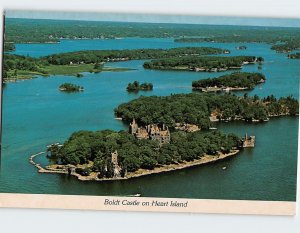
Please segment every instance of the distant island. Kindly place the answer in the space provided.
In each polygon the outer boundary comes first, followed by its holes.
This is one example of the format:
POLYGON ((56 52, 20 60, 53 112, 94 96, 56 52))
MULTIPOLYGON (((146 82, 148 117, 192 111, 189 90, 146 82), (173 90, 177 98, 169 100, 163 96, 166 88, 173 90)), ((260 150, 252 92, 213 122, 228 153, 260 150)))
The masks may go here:
POLYGON ((246 50, 247 48, 247 46, 243 45, 239 46, 237 46, 236 49, 239 50, 246 50))
POLYGON ((45 76, 52 75, 64 75, 81 76, 81 72, 88 72, 97 73, 103 71, 127 71, 132 69, 124 68, 104 67, 104 62, 111 62, 146 59, 165 58, 187 56, 194 56, 216 54, 221 54, 227 51, 219 48, 201 47, 182 47, 184 48, 160 49, 145 49, 123 50, 93 50, 74 52, 55 54, 43 57, 36 58, 11 54, 4 54, 3 67, 3 78, 4 82, 16 81, 23 79, 30 79, 39 75, 45 76))
POLYGON ((141 91, 139 90, 146 91, 153 90, 153 84, 151 83, 141 83, 141 84, 137 81, 132 82, 134 83, 129 83, 126 89, 129 92, 136 92, 141 91))
POLYGON ((266 79, 264 75, 260 73, 235 72, 233 73, 214 78, 200 79, 202 80, 194 81, 192 82, 192 86, 194 90, 200 90, 204 92, 228 91, 246 90, 251 89, 252 89, 257 85, 261 83, 264 83, 266 79))
POLYGON ((261 122, 268 121, 270 117, 290 115, 299 115, 299 104, 298 100, 290 96, 277 99, 272 95, 261 99, 256 95, 252 97, 246 95, 241 97, 231 94, 195 93, 189 94, 177 94, 169 96, 152 96, 148 97, 142 96, 137 99, 131 101, 120 105, 115 109, 115 114, 125 122, 130 123, 134 119, 141 124, 146 125, 153 123, 163 123, 172 129, 179 124, 189 124, 198 126, 201 129, 210 129, 212 121, 229 121, 242 120, 246 122, 261 122))
POLYGON ((258 62, 260 63, 264 60, 262 57, 248 56, 219 57, 211 56, 184 56, 186 57, 181 57, 165 59, 154 60, 147 62, 143 65, 145 69, 170 70, 184 71, 207 72, 219 72, 234 69, 241 69, 243 65, 249 64, 253 64, 258 62))
POLYGON ((56 65, 79 64, 87 64, 101 62, 114 62, 118 61, 139 60, 149 59, 168 58, 173 58, 183 56, 192 56, 220 54, 226 53, 229 51, 225 49, 209 47, 179 47, 181 48, 161 49, 151 49, 113 50, 89 50, 73 52, 62 53, 58 54, 54 54, 46 56, 41 59, 46 61, 50 64, 56 65))
POLYGON ((290 54, 289 53, 288 58, 293 59, 300 59, 300 53, 292 53, 294 54, 290 54))
POLYGON ((84 88, 81 86, 76 85, 71 83, 64 83, 59 86, 59 90, 65 92, 77 92, 84 91, 84 88))
MULTIPOLYGON (((254 42, 259 43, 263 43, 261 42, 272 44, 271 49, 281 53, 285 53, 290 52, 294 50, 300 49, 300 39, 298 35, 291 35, 296 34, 293 29, 289 32, 283 32, 275 34, 271 35, 273 33, 259 32, 261 33, 254 32, 254 34, 249 34, 249 30, 243 35, 228 35, 205 37, 184 37, 175 39, 174 42, 185 43, 195 43, 208 42, 231 43, 252 43, 254 42), (286 33, 290 35, 289 38, 286 35, 286 33), (280 36, 281 33, 283 34, 280 36)), ((241 31, 238 33, 241 34, 241 31)))
POLYGON ((284 53, 288 53, 294 50, 296 50, 300 49, 300 40, 298 37, 298 40, 292 40, 288 41, 285 43, 276 44, 271 47, 271 49, 278 51, 276 52, 284 53))

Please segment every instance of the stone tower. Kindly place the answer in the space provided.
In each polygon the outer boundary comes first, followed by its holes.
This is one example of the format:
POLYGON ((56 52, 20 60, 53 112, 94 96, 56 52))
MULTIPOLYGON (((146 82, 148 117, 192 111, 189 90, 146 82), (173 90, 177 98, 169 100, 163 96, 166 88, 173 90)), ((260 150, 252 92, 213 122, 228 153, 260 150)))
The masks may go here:
POLYGON ((130 126, 129 129, 130 133, 134 135, 135 134, 137 133, 138 129, 138 125, 135 120, 134 118, 131 124, 130 122, 130 126))
POLYGON ((121 173, 121 168, 118 163, 118 154, 117 150, 112 153, 111 154, 111 162, 113 167, 114 175, 115 179, 117 177, 120 177, 121 173))

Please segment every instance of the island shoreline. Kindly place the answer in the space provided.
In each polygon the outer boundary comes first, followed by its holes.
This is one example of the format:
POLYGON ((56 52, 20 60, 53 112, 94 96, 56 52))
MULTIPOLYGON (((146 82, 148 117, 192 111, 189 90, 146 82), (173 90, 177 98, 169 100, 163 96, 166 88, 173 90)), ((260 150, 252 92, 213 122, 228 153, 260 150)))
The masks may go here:
POLYGON ((152 170, 143 169, 139 169, 134 172, 129 172, 126 177, 101 178, 98 178, 95 174, 91 176, 83 176, 75 172, 71 174, 65 169, 71 165, 61 165, 55 164, 48 166, 44 167, 38 163, 34 161, 34 158, 38 156, 47 153, 45 152, 40 152, 36 154, 30 156, 29 162, 37 168, 39 173, 64 174, 77 177, 78 180, 83 181, 107 181, 126 180, 150 175, 155 174, 164 173, 172 171, 180 170, 197 166, 211 163, 223 160, 235 156, 241 151, 237 149, 235 150, 231 150, 231 152, 226 154, 220 153, 217 155, 205 155, 199 159, 191 161, 186 161, 176 164, 163 165, 159 167, 156 167, 152 170), (49 166, 60 166, 63 168, 56 169, 49 166))

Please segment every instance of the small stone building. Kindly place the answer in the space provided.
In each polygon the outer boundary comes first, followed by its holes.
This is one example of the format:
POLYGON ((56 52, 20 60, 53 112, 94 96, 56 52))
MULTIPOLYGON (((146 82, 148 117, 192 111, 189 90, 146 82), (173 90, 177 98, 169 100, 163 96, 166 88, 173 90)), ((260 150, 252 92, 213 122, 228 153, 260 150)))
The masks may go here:
POLYGON ((255 136, 248 136, 247 133, 243 139, 243 147, 245 148, 250 147, 254 147, 255 145, 255 136))

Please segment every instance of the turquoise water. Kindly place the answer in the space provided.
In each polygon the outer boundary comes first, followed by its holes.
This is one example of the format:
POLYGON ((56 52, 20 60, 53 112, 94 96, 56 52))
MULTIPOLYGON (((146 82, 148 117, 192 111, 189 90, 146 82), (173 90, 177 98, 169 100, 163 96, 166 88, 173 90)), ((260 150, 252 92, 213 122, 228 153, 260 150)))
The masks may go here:
MULTIPOLYGON (((143 61, 126 61, 128 62, 107 63, 106 66, 135 68, 136 70, 124 72, 104 72, 96 74, 84 73, 84 78, 61 76, 41 77, 27 81, 7 84, 3 92, 3 123, 2 156, 0 178, 0 192, 67 194, 103 195, 128 195, 140 193, 144 196, 165 197, 266 200, 296 200, 297 146, 298 117, 286 117, 274 119, 267 123, 261 124, 226 123, 217 125, 218 128, 227 132, 234 132, 241 136, 245 133, 255 134, 257 138, 257 146, 253 149, 244 150, 236 157, 216 163, 184 170, 127 180, 101 183, 93 182, 81 182, 72 177, 50 174, 40 174, 28 161, 29 156, 44 149, 47 144, 67 139, 71 133, 78 130, 128 129, 121 121, 114 119, 113 109, 121 103, 134 99, 141 95, 169 95, 173 93, 191 93, 191 81, 203 78, 216 76, 231 72, 214 73, 176 72, 143 70, 143 61), (155 89, 151 92, 141 92, 137 94, 130 94, 125 91, 127 84, 135 80, 153 83, 155 89), (86 87, 83 93, 68 94, 59 92, 57 88, 62 82, 70 82, 86 87), (221 170, 225 165, 227 170, 221 170)), ((54 53, 88 49, 104 49, 169 48, 179 46, 210 46, 231 49, 231 55, 253 55, 265 57, 265 63, 262 70, 258 70, 256 65, 244 66, 243 71, 258 71, 266 75, 267 82, 250 91, 248 95, 266 96, 273 93, 276 97, 292 95, 299 97, 300 60, 287 60, 286 54, 279 54, 269 49, 270 45, 253 43, 247 44, 248 50, 234 50, 238 44, 230 43, 204 43, 190 44, 174 43, 172 39, 125 38, 120 40, 64 40, 59 44, 17 44, 15 53, 24 55, 41 56, 54 53)), ((46 159, 41 158, 41 163, 47 163, 46 159)))

